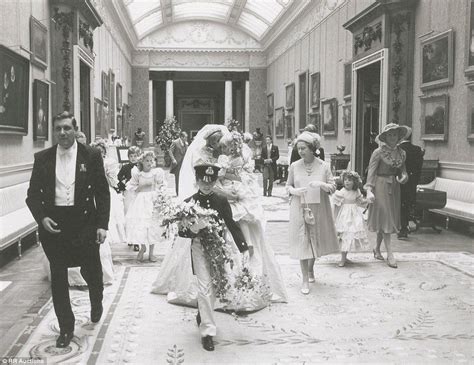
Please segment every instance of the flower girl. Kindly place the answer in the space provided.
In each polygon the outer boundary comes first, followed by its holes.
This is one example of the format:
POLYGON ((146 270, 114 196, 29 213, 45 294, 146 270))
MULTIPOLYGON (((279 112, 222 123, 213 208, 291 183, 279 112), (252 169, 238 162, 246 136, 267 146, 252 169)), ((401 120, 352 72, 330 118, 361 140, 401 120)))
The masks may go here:
POLYGON ((158 259, 153 255, 154 244, 162 241, 160 226, 156 222, 153 217, 154 213, 154 201, 157 194, 164 194, 166 189, 166 182, 164 172, 161 168, 155 168, 155 155, 151 150, 143 153, 139 159, 137 166, 133 168, 131 172, 132 176, 125 188, 129 191, 135 191, 136 196, 127 211, 126 218, 126 227, 127 241, 133 244, 140 244, 140 250, 137 257, 137 261, 143 261, 147 246, 149 250, 149 261, 154 262, 158 259))
POLYGON ((333 199, 335 206, 335 226, 339 237, 341 248, 341 260, 337 266, 342 267, 350 260, 347 260, 347 252, 361 251, 369 249, 369 244, 363 216, 360 206, 366 205, 367 201, 360 192, 360 187, 362 183, 361 179, 357 172, 351 171, 345 171, 340 175, 343 182, 343 188, 334 194, 333 199))

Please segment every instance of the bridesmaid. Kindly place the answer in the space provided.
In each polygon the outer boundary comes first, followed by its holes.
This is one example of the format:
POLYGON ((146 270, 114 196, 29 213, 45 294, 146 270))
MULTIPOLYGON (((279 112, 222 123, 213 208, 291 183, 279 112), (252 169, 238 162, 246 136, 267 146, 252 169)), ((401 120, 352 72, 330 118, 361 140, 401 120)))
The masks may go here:
POLYGON ((406 153, 398 145, 408 134, 410 129, 408 127, 390 123, 384 129, 376 138, 381 146, 374 150, 369 161, 367 181, 365 185, 367 192, 367 199, 370 204, 368 212, 368 229, 373 232, 377 232, 376 247, 373 251, 375 259, 384 260, 384 258, 381 254, 380 247, 383 239, 387 252, 387 265, 392 268, 397 268, 397 264, 392 251, 391 244, 391 234, 399 232, 401 226, 400 219, 400 184, 406 183, 408 179, 405 166, 406 153))
POLYGON ((336 233, 329 197, 336 189, 336 185, 329 164, 315 157, 315 152, 319 145, 319 134, 305 131, 298 136, 295 145, 301 158, 290 165, 286 188, 291 196, 289 225, 290 243, 290 256, 295 259, 299 259, 303 281, 301 291, 304 295, 309 293, 309 282, 314 282, 314 268, 315 258, 332 253, 339 252, 339 248, 336 233))

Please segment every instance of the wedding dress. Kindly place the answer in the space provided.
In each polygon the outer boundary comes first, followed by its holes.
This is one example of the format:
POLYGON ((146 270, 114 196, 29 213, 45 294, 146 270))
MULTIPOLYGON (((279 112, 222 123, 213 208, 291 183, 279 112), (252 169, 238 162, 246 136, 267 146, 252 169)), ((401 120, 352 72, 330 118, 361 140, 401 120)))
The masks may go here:
MULTIPOLYGON (((207 125, 198 134, 186 153, 180 174, 196 162, 202 160, 222 164, 239 172, 240 181, 231 181, 223 177, 217 187, 224 192, 234 190, 241 199, 229 202, 232 208, 234 220, 238 221, 248 244, 253 245, 253 254, 248 265, 251 274, 260 277, 264 284, 256 292, 244 293, 235 289, 229 290, 228 295, 229 302, 225 303, 216 302, 216 309, 220 309, 236 311, 254 311, 266 307, 271 301, 278 302, 287 302, 287 296, 285 286, 271 246, 266 243, 264 236, 264 228, 265 224, 263 210, 258 201, 258 193, 260 189, 255 178, 249 171, 253 171, 251 150, 247 148, 241 157, 233 159, 227 156, 213 157, 206 145, 204 136, 209 134, 215 126, 207 125)), ((176 237, 163 262, 157 278, 153 285, 152 292, 159 294, 167 294, 167 300, 171 303, 197 307, 197 280, 193 275, 190 249, 191 239, 176 237)), ((226 231, 225 238, 231 249, 234 266, 231 271, 228 267, 229 282, 232 286, 242 272, 241 256, 230 234, 226 231)), ((184 199, 196 192, 197 188, 190 189, 189 185, 195 185, 194 170, 190 179, 189 168, 186 177, 180 176, 180 198, 184 199)), ((223 130, 224 135, 230 132, 223 130)))

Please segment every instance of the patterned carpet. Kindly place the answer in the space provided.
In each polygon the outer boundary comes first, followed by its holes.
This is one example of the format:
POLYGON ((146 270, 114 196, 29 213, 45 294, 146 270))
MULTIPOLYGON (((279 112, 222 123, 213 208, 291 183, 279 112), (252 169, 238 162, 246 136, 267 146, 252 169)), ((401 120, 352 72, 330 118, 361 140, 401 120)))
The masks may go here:
POLYGON ((138 266, 120 267, 115 284, 106 288, 104 318, 97 326, 89 323, 89 304, 87 291, 71 291, 76 319, 76 337, 68 349, 55 349, 54 342, 58 331, 51 302, 44 307, 32 325, 25 330, 6 356, 48 357, 48 364, 63 361, 74 363, 198 364, 203 363, 276 364, 349 363, 473 363, 474 256, 462 253, 398 254, 399 270, 390 269, 384 262, 376 262, 366 253, 351 256, 355 263, 343 268, 337 268, 337 256, 329 256, 318 262, 316 268, 316 283, 311 285, 311 293, 306 296, 300 294, 299 264, 285 256, 278 256, 289 293, 290 302, 286 304, 275 304, 258 312, 242 316, 217 313, 218 333, 216 337, 216 351, 212 353, 202 350, 198 331, 195 322, 196 309, 169 305, 164 296, 150 294, 150 287, 157 274, 157 267, 138 266))

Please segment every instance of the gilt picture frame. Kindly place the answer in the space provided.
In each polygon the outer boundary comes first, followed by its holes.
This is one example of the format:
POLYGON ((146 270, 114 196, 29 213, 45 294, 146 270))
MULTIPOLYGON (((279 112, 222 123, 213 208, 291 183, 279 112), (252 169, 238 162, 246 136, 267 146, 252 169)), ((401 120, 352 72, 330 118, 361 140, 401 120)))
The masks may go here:
POLYGON ((338 124, 338 102, 336 98, 326 99, 321 102, 322 116, 322 132, 324 136, 337 136, 338 124))
POLYGON ((49 85, 46 83, 39 80, 35 79, 33 83, 33 141, 43 140, 47 141, 49 134, 49 85))
POLYGON ((448 137, 449 113, 449 98, 447 94, 440 95, 421 97, 421 139, 427 141, 447 141, 448 137))
POLYGON ((48 30, 46 26, 42 24, 39 20, 31 16, 30 19, 30 47, 31 53, 30 57, 31 63, 38 67, 45 70, 48 66, 48 30))
POLYGON ((0 134, 5 134, 28 135, 29 92, 30 60, 24 57, 4 46, 0 45, 0 72, 2 83, 2 96, 0 99, 0 134))
POLYGON ((453 45, 454 33, 452 29, 446 31, 421 41, 421 85, 420 87, 423 91, 452 85, 454 80, 454 50, 453 45))
POLYGON ((315 109, 319 108, 320 104, 320 72, 316 72, 310 75, 310 107, 315 109))
POLYGON ((293 110, 295 106, 295 84, 293 83, 286 86, 286 101, 285 105, 286 109, 291 110, 293 110))

